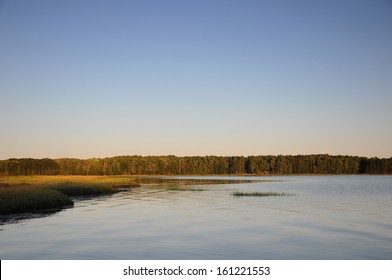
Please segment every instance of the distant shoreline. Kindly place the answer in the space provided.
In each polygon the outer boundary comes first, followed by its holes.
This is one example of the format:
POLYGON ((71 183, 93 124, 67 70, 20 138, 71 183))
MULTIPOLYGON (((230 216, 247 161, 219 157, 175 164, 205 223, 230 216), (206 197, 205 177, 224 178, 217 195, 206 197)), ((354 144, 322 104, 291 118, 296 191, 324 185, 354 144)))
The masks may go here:
POLYGON ((45 158, 41 159, 25 158, 13 158, 5 160, 0 160, 0 176, 21 175, 172 175, 199 175, 258 176, 281 175, 316 175, 387 174, 392 174, 392 158, 372 158, 353 156, 333 156, 324 154, 310 155, 246 156, 191 156, 187 157, 167 156, 119 156, 107 158, 97 158, 85 159, 65 158, 55 159, 45 158))

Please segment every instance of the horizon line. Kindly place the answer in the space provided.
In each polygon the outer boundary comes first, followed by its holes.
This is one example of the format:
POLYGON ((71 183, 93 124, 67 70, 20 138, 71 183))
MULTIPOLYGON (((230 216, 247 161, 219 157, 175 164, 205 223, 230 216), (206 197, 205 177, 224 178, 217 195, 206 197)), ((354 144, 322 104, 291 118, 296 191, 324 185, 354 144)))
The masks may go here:
POLYGON ((54 160, 63 159, 75 159, 82 160, 101 159, 121 157, 175 157, 179 158, 196 157, 245 157, 243 158, 250 157, 255 157, 264 156, 266 157, 271 156, 275 157, 282 156, 319 156, 344 157, 354 157, 365 158, 372 159, 370 158, 385 159, 392 159, 392 156, 388 157, 368 156, 357 155, 339 154, 317 153, 311 153, 309 154, 264 154, 242 155, 217 155, 213 154, 205 155, 189 155, 181 156, 172 154, 158 155, 146 155, 134 154, 109 156, 99 157, 57 157, 11 157, 4 159, 0 159, 2 161, 6 160, 19 159, 36 159, 40 160, 45 159, 50 159, 54 160))

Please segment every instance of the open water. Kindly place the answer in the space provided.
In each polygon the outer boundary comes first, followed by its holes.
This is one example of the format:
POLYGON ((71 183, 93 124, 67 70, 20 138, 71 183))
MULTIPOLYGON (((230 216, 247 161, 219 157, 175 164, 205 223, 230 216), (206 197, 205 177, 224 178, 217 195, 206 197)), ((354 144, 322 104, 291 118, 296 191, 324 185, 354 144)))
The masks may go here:
POLYGON ((0 225, 0 259, 189 259, 344 259, 392 259, 392 176, 326 176, 212 177, 195 176, 191 177, 165 177, 161 180, 141 180, 142 187, 108 196, 76 200, 75 207, 44 217, 17 221, 0 225), (248 192, 283 192, 295 195, 274 197, 233 197, 235 191, 248 192))

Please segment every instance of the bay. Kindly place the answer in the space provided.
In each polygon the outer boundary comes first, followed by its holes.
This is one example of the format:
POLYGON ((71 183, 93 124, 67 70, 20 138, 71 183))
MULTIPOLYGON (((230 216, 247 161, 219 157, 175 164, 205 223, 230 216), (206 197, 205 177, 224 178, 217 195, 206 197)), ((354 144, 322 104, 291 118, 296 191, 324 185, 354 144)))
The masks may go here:
POLYGON ((392 259, 392 176, 266 176, 260 177, 222 176, 140 177, 141 187, 109 196, 76 200, 74 207, 46 217, 23 220, 0 225, 0 259, 187 259, 328 259, 392 259), (234 197, 233 192, 274 192, 290 194, 286 196, 246 197, 234 197))

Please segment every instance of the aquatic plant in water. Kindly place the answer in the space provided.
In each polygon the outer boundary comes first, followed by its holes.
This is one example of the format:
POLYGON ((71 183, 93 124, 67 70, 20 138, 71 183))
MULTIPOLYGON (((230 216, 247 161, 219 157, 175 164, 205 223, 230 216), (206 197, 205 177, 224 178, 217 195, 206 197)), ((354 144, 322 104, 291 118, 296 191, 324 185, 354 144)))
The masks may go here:
POLYGON ((281 192, 283 193, 275 192, 233 192, 232 195, 236 197, 241 197, 245 196, 252 197, 262 197, 275 196, 273 197, 282 196, 293 196, 296 194, 287 193, 281 192))

